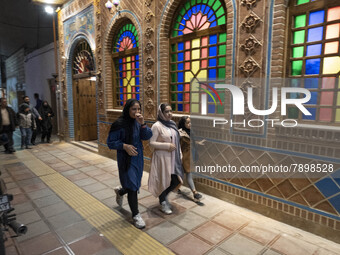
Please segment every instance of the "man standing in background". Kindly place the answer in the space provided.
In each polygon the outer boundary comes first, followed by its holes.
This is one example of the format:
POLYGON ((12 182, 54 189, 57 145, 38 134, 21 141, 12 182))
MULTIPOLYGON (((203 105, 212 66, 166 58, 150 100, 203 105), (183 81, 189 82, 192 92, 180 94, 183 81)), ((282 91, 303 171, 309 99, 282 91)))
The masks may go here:
POLYGON ((39 98, 39 94, 38 93, 34 93, 34 97, 36 101, 36 106, 35 107, 38 112, 42 104, 42 100, 39 98))
POLYGON ((0 134, 4 134, 7 136, 8 142, 4 145, 5 149, 5 153, 10 153, 8 154, 15 152, 14 148, 13 147, 14 142, 13 141, 13 132, 14 132, 17 125, 18 125, 16 115, 13 109, 7 105, 7 99, 5 98, 0 98, 1 111, 0 118, 0 134))

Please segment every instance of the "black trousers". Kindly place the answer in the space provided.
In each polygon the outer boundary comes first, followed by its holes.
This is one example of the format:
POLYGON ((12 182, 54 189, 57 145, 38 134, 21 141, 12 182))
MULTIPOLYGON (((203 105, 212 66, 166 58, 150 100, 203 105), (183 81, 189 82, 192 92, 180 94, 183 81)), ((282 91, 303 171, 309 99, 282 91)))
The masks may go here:
POLYGON ((34 130, 33 128, 32 131, 31 143, 34 144, 36 139, 38 133, 39 134, 41 131, 41 124, 39 119, 35 119, 36 125, 36 129, 34 130))
POLYGON ((127 193, 129 206, 132 213, 132 217, 133 217, 139 213, 138 206, 138 199, 137 192, 139 191, 133 191, 129 189, 125 189, 123 188, 119 190, 119 195, 123 196, 124 195, 127 193))
POLYGON ((49 140, 50 142, 50 139, 52 131, 52 127, 51 127, 48 129, 42 128, 42 133, 41 140, 43 141, 45 138, 46 137, 48 142, 49 140))
POLYGON ((159 200, 160 204, 166 200, 167 195, 177 187, 180 183, 180 182, 177 175, 173 174, 171 176, 171 181, 170 185, 167 189, 163 191, 159 197, 159 200))
POLYGON ((5 149, 6 151, 10 151, 14 150, 13 145, 14 145, 13 136, 13 132, 11 128, 11 126, 7 125, 8 126, 3 126, 2 134, 3 133, 5 133, 7 135, 8 139, 8 143, 4 144, 5 149))

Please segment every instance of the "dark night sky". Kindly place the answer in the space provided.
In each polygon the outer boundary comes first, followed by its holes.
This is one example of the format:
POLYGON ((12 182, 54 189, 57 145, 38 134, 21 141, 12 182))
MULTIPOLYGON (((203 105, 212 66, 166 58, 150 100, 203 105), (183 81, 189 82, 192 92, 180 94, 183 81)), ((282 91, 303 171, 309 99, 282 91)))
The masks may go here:
POLYGON ((8 57, 24 46, 29 52, 38 48, 40 48, 54 41, 53 40, 52 15, 47 14, 44 9, 45 6, 34 4, 28 0, 0 0, 0 54, 8 57))

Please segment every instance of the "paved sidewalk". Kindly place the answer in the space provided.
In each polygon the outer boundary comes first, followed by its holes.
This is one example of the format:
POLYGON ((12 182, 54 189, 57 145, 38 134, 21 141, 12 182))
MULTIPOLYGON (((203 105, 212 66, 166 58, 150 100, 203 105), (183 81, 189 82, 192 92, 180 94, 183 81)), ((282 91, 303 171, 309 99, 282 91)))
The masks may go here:
MULTIPOLYGON (((78 189, 92 195, 99 203, 103 203, 121 218, 131 222, 131 217, 126 198, 124 200, 123 209, 116 206, 113 188, 119 185, 117 163, 112 160, 82 149, 68 143, 56 143, 50 144, 42 144, 34 146, 32 150, 20 151, 10 155, 0 153, 0 170, 9 190, 14 196, 13 206, 15 207, 18 221, 27 224, 29 230, 26 235, 6 242, 7 248, 7 255, 16 254, 49 254, 53 255, 66 254, 86 255, 94 254, 98 255, 121 254, 117 247, 122 247, 113 239, 103 235, 103 228, 98 229, 81 215, 72 203, 67 203, 49 186, 43 181, 44 173, 36 175, 38 171, 48 170, 76 185, 78 189), (33 165, 31 161, 40 162, 39 169, 31 170, 33 165)), ((167 216, 160 212, 158 201, 147 190, 148 173, 145 173, 142 182, 142 187, 139 195, 140 211, 147 225, 143 232, 168 248, 168 253, 183 254, 247 254, 264 254, 268 255, 283 254, 297 255, 302 254, 340 254, 340 245, 325 239, 242 208, 209 196, 205 194, 201 204, 194 203, 191 199, 191 192, 186 188, 182 188, 183 194, 171 193, 170 198, 174 213, 167 216)))

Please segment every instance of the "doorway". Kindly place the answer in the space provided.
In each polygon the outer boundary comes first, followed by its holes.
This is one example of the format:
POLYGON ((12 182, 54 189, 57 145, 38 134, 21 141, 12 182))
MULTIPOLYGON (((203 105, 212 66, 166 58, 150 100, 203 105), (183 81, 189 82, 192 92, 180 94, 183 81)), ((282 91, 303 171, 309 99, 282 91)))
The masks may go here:
POLYGON ((75 141, 91 141, 97 139, 97 127, 96 104, 96 85, 94 80, 89 77, 75 78, 73 80, 73 92, 74 114, 74 125, 75 141))

